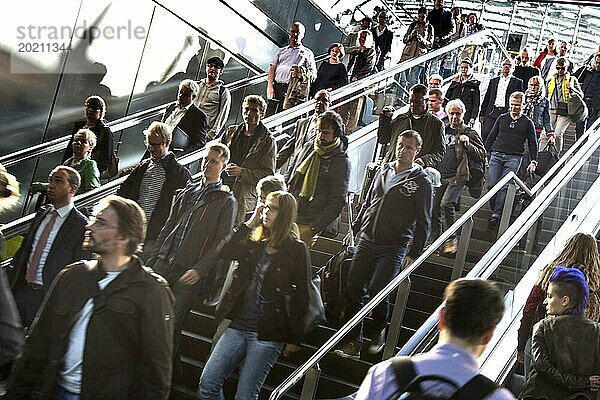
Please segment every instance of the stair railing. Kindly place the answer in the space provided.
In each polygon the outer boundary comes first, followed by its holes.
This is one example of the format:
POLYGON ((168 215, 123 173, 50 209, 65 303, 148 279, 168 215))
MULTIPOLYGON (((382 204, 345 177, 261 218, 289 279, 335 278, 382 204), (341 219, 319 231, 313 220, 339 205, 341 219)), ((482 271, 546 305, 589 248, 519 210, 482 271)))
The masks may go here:
MULTIPOLYGON (((311 394, 316 393, 320 371, 319 362, 328 353, 357 325, 378 305, 397 289, 396 299, 383 353, 383 359, 388 359, 395 354, 411 284, 410 277, 441 245, 462 227, 455 261, 452 270, 452 280, 459 278, 462 274, 473 225, 473 217, 500 189, 509 184, 501 222, 504 223, 504 230, 492 247, 466 276, 475 276, 487 279, 496 269, 500 263, 525 234, 532 232, 531 227, 538 222, 538 218, 545 210, 562 187, 567 184, 600 145, 600 135, 596 135, 596 131, 600 125, 600 117, 562 158, 533 189, 529 189, 515 173, 511 172, 505 176, 470 208, 410 265, 377 294, 338 330, 304 363, 299 367, 271 393, 270 400, 280 399, 283 394, 304 377, 304 381, 300 399, 305 400, 312 399, 311 394), (540 193, 509 228, 508 223, 514 202, 517 185, 531 198, 540 193)), ((402 349, 400 355, 410 354, 426 339, 437 323, 438 314, 434 312, 402 349)))

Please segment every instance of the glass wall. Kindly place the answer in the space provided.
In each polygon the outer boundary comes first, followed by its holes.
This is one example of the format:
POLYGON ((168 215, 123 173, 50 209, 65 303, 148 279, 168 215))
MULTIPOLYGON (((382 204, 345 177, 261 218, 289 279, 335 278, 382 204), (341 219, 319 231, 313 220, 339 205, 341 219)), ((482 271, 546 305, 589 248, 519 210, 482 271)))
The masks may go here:
MULTIPOLYGON (((216 1, 206 5, 214 13, 197 13, 197 6, 181 4, 172 11, 149 0, 113 1, 70 0, 61 2, 61 7, 36 0, 25 0, 6 10, 3 16, 1 47, 0 118, 3 123, 0 129, 0 140, 0 156, 70 134, 76 121, 84 119, 83 101, 91 94, 103 96, 107 104, 106 120, 111 121, 176 99, 177 85, 183 78, 202 79, 205 75, 205 60, 216 55, 224 58, 225 66, 222 80, 232 82, 252 76, 265 70, 279 45, 264 32, 259 31, 231 9, 216 1)), ((62 161, 62 151, 10 166, 9 171, 18 177, 25 197, 31 182, 46 179, 48 171, 62 161)), ((142 132, 152 119, 125 131, 112 132, 118 147, 121 168, 137 163, 143 151, 142 132)), ((259 26, 282 40, 288 35, 265 16, 259 26)), ((244 91, 234 93, 230 122, 237 122, 244 91)), ((12 215, 2 215, 2 222, 10 221, 22 212, 12 209, 12 215)), ((263 95, 265 87, 252 89, 263 95)))

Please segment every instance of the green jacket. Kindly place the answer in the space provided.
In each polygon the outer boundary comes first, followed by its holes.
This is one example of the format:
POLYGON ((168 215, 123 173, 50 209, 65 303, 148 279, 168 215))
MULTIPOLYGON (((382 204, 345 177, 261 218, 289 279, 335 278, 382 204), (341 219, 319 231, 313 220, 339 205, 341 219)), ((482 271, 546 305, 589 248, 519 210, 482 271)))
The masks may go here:
MULTIPOLYGON (((81 179, 81 184, 76 194, 81 194, 96 188, 100 186, 100 179, 99 181, 100 174, 96 162, 88 156, 86 156, 78 162, 72 165, 73 157, 66 160, 62 165, 72 167, 79 172, 81 179)), ((31 191, 36 192, 45 192, 48 187, 48 183, 42 182, 34 182, 31 186, 31 191)))

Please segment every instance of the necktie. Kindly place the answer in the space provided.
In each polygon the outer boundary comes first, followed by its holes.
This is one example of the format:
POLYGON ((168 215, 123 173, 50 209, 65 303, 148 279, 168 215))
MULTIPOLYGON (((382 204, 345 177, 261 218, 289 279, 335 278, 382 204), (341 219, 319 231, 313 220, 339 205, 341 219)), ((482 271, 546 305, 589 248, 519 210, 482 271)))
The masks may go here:
POLYGON ((43 249, 45 248, 50 233, 53 227, 58 214, 57 210, 53 210, 50 219, 44 228, 41 234, 36 246, 32 257, 27 269, 25 278, 27 282, 31 283, 35 280, 36 273, 43 249))

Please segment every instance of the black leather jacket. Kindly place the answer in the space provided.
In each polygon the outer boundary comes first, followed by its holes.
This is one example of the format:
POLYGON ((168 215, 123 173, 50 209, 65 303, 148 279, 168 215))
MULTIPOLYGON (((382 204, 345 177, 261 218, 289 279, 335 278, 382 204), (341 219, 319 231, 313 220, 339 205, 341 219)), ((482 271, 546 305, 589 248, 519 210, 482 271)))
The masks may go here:
MULTIPOLYGON (((277 341, 299 345, 303 337, 303 325, 304 317, 308 309, 308 288, 311 270, 309 252, 307 246, 299 240, 288 238, 281 243, 278 251, 274 256, 264 276, 261 291, 261 296, 272 301, 264 306, 264 310, 258 319, 258 340, 277 341), (292 294, 290 315, 287 315, 284 296, 287 292, 292 294)), ((216 318, 219 322, 230 315, 234 309, 240 306, 245 297, 245 291, 250 283, 265 246, 261 243, 250 241, 249 236, 252 231, 243 223, 239 228, 219 245, 219 254, 223 259, 237 260, 239 265, 233 275, 232 283, 227 290, 216 311, 216 318)))
POLYGON ((532 342, 533 364, 533 370, 519 398, 528 399, 567 400, 582 396, 590 400, 595 399, 597 392, 590 392, 589 376, 600 374, 600 325, 582 316, 572 315, 563 315, 553 318, 546 318, 535 326, 532 342))

